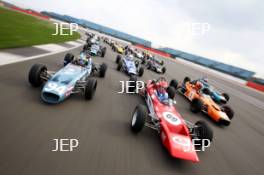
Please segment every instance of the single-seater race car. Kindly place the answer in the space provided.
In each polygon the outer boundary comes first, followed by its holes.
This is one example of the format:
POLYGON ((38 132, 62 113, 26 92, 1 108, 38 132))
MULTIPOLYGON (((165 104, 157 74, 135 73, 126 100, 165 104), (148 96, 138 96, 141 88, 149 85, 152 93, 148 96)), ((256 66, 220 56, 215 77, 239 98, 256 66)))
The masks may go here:
POLYGON ((161 141, 164 146, 173 157, 181 159, 189 160, 195 162, 200 162, 196 152, 195 146, 202 147, 202 141, 206 139, 211 142, 213 138, 213 132, 209 126, 203 121, 198 121, 194 124, 184 120, 180 114, 177 111, 174 105, 176 102, 174 99, 176 91, 175 88, 178 84, 176 80, 171 80, 170 85, 166 79, 162 77, 156 80, 149 80, 144 88, 138 93, 145 99, 147 107, 141 104, 136 107, 133 113, 131 123, 131 129, 134 133, 138 133, 142 130, 144 126, 148 127, 157 131, 160 136, 161 141))
POLYGON ((192 82, 189 77, 185 77, 182 83, 182 84, 183 85, 178 87, 179 92, 183 94, 191 103, 190 106, 190 110, 195 113, 202 112, 206 114, 215 121, 219 123, 221 125, 228 126, 231 122, 231 121, 234 116, 234 112, 229 106, 217 103, 212 99, 210 89, 203 87, 203 85, 200 81, 196 81, 192 82))
POLYGON ((228 94, 226 93, 221 93, 217 90, 211 85, 208 83, 208 79, 205 77, 199 79, 193 80, 191 81, 191 79, 188 77, 184 78, 188 81, 189 81, 193 84, 195 84, 197 82, 201 82, 203 86, 202 88, 206 88, 209 89, 210 95, 215 102, 221 104, 226 104, 229 100, 230 98, 228 94))
POLYGON ((155 71, 155 72, 164 74, 166 71, 166 67, 161 65, 157 62, 151 58, 146 62, 146 68, 150 70, 155 71))
POLYGON ((93 63, 91 58, 85 58, 88 56, 83 52, 81 52, 78 58, 75 59, 73 55, 69 53, 67 53, 64 59, 64 67, 57 72, 53 72, 49 71, 45 65, 41 64, 34 64, 31 68, 28 75, 28 79, 30 84, 34 87, 39 87, 44 84, 41 93, 41 97, 44 102, 52 104, 56 104, 62 102, 72 94, 79 93, 83 93, 86 100, 92 99, 96 90, 97 84, 97 80, 90 77, 93 73, 94 74, 98 73, 100 77, 104 77, 108 66, 104 63, 100 65, 93 63))
POLYGON ((92 56, 97 56, 104 57, 107 49, 105 48, 107 47, 103 47, 99 45, 99 42, 97 42, 95 43, 90 46, 88 44, 84 45, 83 50, 83 51, 87 52, 92 56))
POLYGON ((122 57, 119 55, 117 55, 116 60, 117 65, 117 69, 118 71, 122 71, 124 72, 131 77, 137 78, 135 77, 139 76, 142 77, 144 72, 144 68, 140 66, 138 61, 134 59, 135 58, 131 55, 127 55, 123 57, 122 57))
POLYGON ((112 50, 115 52, 120 53, 118 54, 123 54, 125 50, 124 49, 120 44, 114 43, 112 46, 112 50))

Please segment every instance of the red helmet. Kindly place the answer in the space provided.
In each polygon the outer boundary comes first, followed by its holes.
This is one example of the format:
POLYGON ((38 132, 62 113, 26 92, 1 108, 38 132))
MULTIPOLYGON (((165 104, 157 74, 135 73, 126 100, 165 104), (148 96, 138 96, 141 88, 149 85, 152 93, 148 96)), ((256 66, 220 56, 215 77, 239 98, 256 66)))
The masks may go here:
POLYGON ((203 87, 202 83, 201 82, 197 82, 195 86, 196 89, 199 90, 203 87))

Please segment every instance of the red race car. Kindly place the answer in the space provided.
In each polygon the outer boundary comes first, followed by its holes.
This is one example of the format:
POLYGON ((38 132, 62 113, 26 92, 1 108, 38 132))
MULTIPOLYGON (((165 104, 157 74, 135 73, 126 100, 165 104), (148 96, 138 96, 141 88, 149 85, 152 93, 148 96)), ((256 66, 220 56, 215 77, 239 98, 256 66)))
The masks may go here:
POLYGON ((143 89, 138 93, 146 100, 147 107, 143 105, 138 105, 135 109, 132 118, 131 125, 131 129, 134 133, 138 133, 142 130, 144 126, 151 128, 155 130, 159 133, 162 143, 168 151, 173 157, 188 160, 195 162, 200 162, 196 152, 196 148, 202 146, 203 140, 207 140, 210 144, 213 138, 213 132, 205 122, 201 121, 196 122, 195 124, 185 121, 177 111, 174 105, 176 102, 174 99, 176 91, 175 89, 179 83, 175 80, 171 80, 170 85, 165 78, 162 77, 156 80, 149 80, 143 89))

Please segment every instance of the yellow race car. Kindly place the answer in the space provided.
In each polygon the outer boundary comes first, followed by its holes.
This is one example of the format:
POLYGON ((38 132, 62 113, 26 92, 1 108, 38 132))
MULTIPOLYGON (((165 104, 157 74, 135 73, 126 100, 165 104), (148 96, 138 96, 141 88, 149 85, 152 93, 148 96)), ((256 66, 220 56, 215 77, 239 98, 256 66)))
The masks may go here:
POLYGON ((112 49, 114 52, 118 52, 119 54, 123 54, 124 52, 124 48, 120 45, 116 43, 114 43, 112 47, 112 49))

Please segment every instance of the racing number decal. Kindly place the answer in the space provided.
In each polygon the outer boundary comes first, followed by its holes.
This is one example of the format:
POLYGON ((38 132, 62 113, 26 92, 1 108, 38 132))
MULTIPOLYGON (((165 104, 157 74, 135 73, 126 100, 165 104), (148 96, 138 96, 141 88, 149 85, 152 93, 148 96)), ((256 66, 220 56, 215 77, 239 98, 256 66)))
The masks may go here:
POLYGON ((167 121, 171 124, 173 125, 177 125, 181 124, 181 121, 177 116, 170 112, 164 112, 163 115, 166 121, 167 121))
POLYGON ((189 147, 191 144, 190 140, 182 137, 173 136, 175 137, 172 138, 174 142, 183 146, 189 147))
POLYGON ((190 91, 190 93, 188 95, 188 99, 192 101, 194 97, 195 93, 195 91, 190 91))
POLYGON ((48 83, 46 87, 45 88, 46 91, 54 91, 60 94, 60 95, 63 94, 66 88, 65 86, 58 86, 58 84, 54 83, 48 83))

